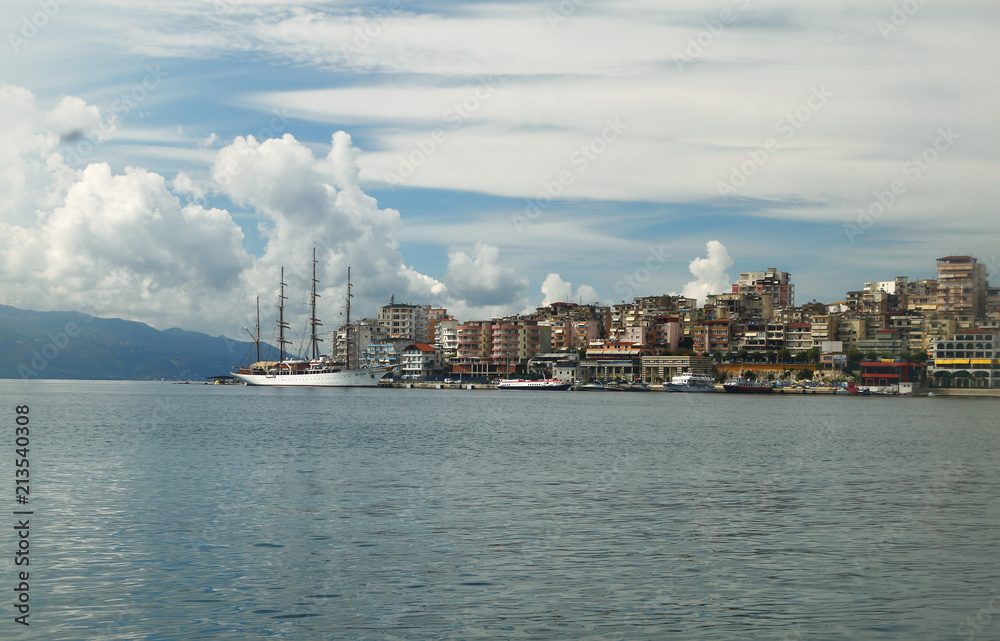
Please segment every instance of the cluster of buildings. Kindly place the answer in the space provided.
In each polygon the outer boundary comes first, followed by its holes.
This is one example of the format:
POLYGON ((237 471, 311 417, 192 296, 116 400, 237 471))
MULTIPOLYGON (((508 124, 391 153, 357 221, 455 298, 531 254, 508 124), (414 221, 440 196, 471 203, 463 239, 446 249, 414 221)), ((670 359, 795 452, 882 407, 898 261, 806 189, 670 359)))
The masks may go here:
MULTIPOLYGON (((363 366, 394 365, 403 379, 456 378, 489 378, 536 374, 579 382, 596 378, 661 382, 684 370, 709 373, 724 363, 806 363, 820 373, 860 370, 863 383, 926 382, 932 386, 1000 388, 1000 288, 989 286, 986 265, 969 256, 949 256, 937 259, 937 278, 920 280, 898 277, 891 281, 865 283, 863 289, 848 292, 841 302, 796 304, 790 274, 773 268, 741 274, 729 292, 710 295, 702 307, 689 297, 665 295, 636 297, 633 301, 609 306, 555 302, 532 313, 487 320, 459 321, 440 308, 391 302, 373 319, 366 319, 352 329, 352 343, 361 347, 350 358, 363 366)), ((343 357, 349 343, 343 329, 335 335, 336 352, 343 357)))

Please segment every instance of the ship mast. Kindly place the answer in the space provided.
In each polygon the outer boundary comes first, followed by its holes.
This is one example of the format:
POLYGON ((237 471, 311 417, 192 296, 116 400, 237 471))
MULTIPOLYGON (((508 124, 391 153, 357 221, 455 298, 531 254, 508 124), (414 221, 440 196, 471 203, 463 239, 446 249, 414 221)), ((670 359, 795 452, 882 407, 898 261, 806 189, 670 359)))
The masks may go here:
POLYGON ((346 324, 345 328, 346 348, 346 369, 351 370, 351 332, 350 309, 352 295, 351 290, 351 284, 350 265, 348 268, 347 290, 346 301, 346 324))
POLYGON ((279 366, 284 361, 285 345, 291 344, 291 341, 284 338, 284 330, 290 326, 283 320, 283 306, 284 302, 287 298, 284 294, 284 288, 286 285, 284 282, 284 270, 282 265, 281 270, 281 277, 279 299, 279 318, 278 322, 279 336, 278 344, 279 350, 279 366))
POLYGON ((313 263, 312 286, 310 302, 311 317, 310 315, 311 337, 310 341, 311 347, 311 358, 314 360, 319 358, 320 352, 318 343, 324 341, 317 334, 317 328, 322 326, 316 316, 316 299, 320 296, 316 292, 317 281, 316 274, 316 266, 317 262, 316 255, 316 249, 314 246, 313 253, 313 263))
POLYGON ((259 295, 256 300, 257 314, 256 321, 255 334, 250 332, 248 328, 244 328, 254 341, 256 349, 256 362, 260 363, 260 326, 259 295))

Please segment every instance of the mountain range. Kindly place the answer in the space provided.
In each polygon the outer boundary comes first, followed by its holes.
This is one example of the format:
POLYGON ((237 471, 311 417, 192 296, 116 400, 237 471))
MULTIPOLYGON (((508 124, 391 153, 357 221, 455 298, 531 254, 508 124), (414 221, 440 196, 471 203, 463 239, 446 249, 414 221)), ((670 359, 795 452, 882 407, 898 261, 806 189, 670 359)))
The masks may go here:
MULTIPOLYGON (((234 364, 253 362, 256 356, 253 343, 173 328, 161 331, 139 322, 95 317, 77 312, 36 312, 0 305, 0 378, 53 379, 191 380, 204 381, 207 377, 227 375, 234 364)), ((262 354, 273 354, 277 351, 262 342, 262 354)))

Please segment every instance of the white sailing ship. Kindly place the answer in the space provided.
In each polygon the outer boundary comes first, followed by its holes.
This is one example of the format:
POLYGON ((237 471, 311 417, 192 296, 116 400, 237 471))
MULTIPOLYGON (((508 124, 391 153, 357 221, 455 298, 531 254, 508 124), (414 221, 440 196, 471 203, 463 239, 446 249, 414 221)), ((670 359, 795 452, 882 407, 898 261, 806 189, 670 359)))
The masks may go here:
POLYGON ((310 301, 310 325, 311 329, 310 348, 311 358, 285 359, 285 346, 292 342, 285 339, 285 330, 290 327, 284 320, 285 282, 282 267, 279 298, 278 341, 279 361, 261 361, 260 356, 259 304, 257 332, 253 337, 257 348, 257 361, 249 366, 238 366, 233 369, 232 375, 247 385, 260 386, 366 387, 374 387, 395 368, 391 367, 352 367, 351 343, 350 302, 352 298, 349 267, 345 325, 347 336, 345 361, 338 361, 327 355, 321 355, 319 345, 322 340, 317 335, 317 329, 322 325, 316 317, 316 301, 319 296, 316 292, 316 261, 314 249, 312 289, 310 301))

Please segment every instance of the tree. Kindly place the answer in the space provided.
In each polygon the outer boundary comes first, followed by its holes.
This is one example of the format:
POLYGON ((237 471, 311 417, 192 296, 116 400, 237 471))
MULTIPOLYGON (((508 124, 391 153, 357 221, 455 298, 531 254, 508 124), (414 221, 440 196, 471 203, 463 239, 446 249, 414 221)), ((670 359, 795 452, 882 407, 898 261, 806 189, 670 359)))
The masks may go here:
POLYGON ((876 360, 877 356, 876 352, 872 350, 870 350, 864 353, 864 357, 865 361, 871 362, 876 360))
POLYGON ((796 379, 800 381, 805 380, 812 380, 814 376, 813 370, 809 369, 802 369, 797 372, 796 379))
POLYGON ((777 352, 778 361, 784 363, 788 362, 792 359, 792 355, 789 349, 783 348, 777 352))

